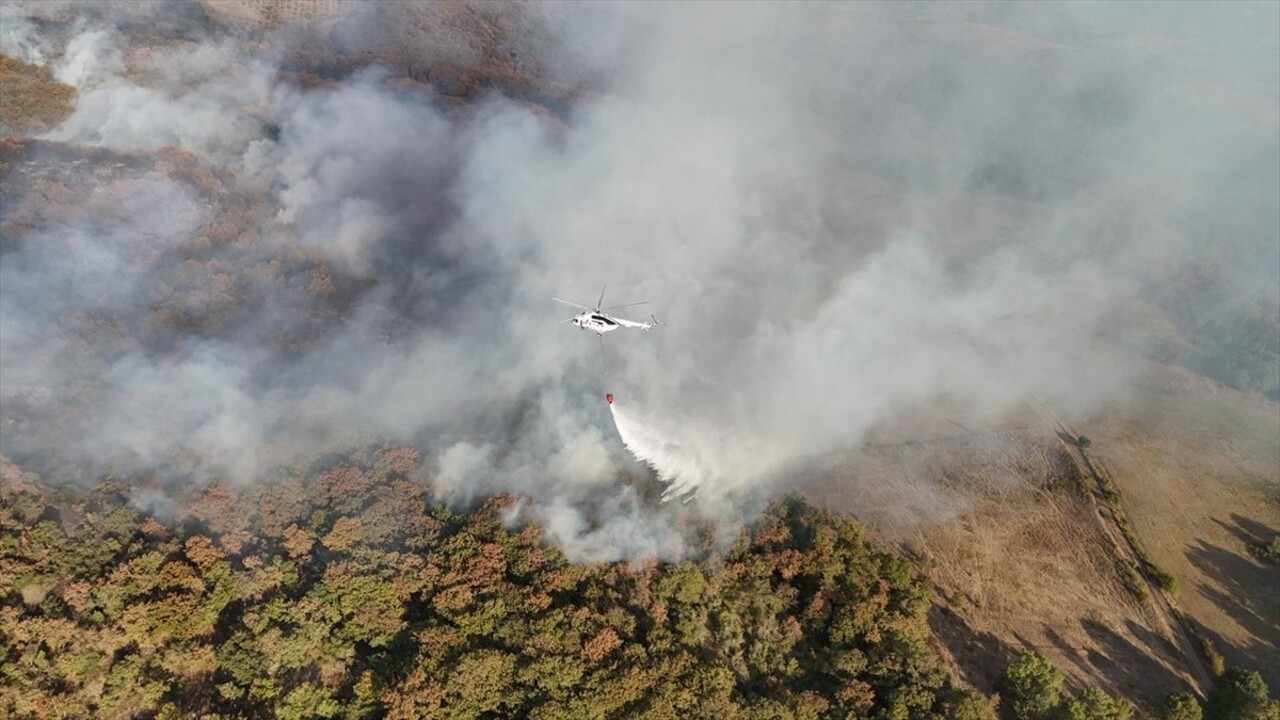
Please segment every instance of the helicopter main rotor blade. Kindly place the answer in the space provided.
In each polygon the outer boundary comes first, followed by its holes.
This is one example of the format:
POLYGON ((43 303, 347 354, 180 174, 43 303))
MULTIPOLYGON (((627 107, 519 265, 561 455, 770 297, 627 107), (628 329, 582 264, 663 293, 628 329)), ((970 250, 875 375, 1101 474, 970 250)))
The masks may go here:
POLYGON ((608 307, 601 309, 604 311, 622 308, 647 304, 647 301, 642 301, 633 303, 618 305, 608 307))
POLYGON ((578 316, 573 316, 571 317, 560 321, 561 324, 569 322, 575 319, 578 316))
POLYGON ((553 300, 561 303, 579 308, 587 311, 591 311, 594 309, 587 306, 572 302, 563 300, 559 298, 553 298, 553 300))
POLYGON ((603 300, 603 298, 607 289, 607 285, 602 288, 602 291, 595 310, 598 311, 600 310, 603 300))

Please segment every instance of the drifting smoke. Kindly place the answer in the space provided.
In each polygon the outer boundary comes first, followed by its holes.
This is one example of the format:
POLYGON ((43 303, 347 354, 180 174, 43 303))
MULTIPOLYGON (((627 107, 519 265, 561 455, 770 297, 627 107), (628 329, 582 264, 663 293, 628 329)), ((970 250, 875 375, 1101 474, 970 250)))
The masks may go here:
POLYGON ((321 23, 233 36, 204 17, 242 7, 236 3, 1 4, 3 52, 44 62, 79 91, 72 114, 27 159, 66 170, 38 177, 22 162, 7 170, 0 262, 0 452, 64 480, 144 472, 248 482, 324 451, 374 439, 412 443, 428 452, 428 470, 442 499, 462 503, 502 489, 536 500, 530 509, 577 558, 687 553, 680 511, 741 507, 798 460, 857 447, 876 425, 943 402, 954 421, 996 419, 1034 393, 1071 418, 1123 401, 1146 363, 1132 347, 1272 390, 1280 236, 1276 5, 1051 6, 926 4, 505 6, 420 3, 339 4, 321 23), (596 340, 560 326, 550 297, 589 298, 606 282, 617 302, 648 300, 667 324, 651 333, 608 337, 620 447, 601 404, 596 340), (651 507, 616 478, 634 467, 627 449, 694 502, 651 507), (1263 338, 1249 347, 1256 365, 1213 365, 1248 353, 1215 352, 1197 327, 1263 338), (454 28, 425 40, 411 33, 423 27, 454 28))
POLYGON ((35 25, 27 16, 17 9, 8 5, 0 5, 0 54, 16 58, 33 65, 44 65, 50 51, 49 43, 40 36, 35 25))

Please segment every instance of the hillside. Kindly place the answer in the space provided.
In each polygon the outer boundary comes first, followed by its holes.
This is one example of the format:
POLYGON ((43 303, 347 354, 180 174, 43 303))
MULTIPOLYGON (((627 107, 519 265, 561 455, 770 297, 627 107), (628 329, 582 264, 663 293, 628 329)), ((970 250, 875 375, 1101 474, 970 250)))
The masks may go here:
POLYGON ((1031 6, 978 3, 759 5, 750 13, 676 3, 650 15, 639 6, 277 0, 75 3, 3 0, 0 63, 0 672, 0 715, 19 717, 831 717, 1041 720, 1158 717, 1175 700, 1217 719, 1267 717, 1266 685, 1280 688, 1280 567, 1267 552, 1280 535, 1280 122, 1270 5, 1139 13, 1126 4, 1031 6), (664 478, 629 455, 599 397, 616 390, 702 485, 664 504, 664 478), (663 327, 599 339, 566 326, 550 301, 607 285, 611 302, 647 301, 663 327), (1009 667, 1033 668, 1040 696, 1011 679, 1009 667))
POLYGON ((50 493, 6 462, 0 520, 2 534, 0 631, 9 641, 0 662, 0 708, 7 717, 188 717, 204 715, 298 717, 796 717, 901 716, 939 718, 993 718, 990 701, 951 682, 931 642, 926 617, 933 591, 907 560, 874 550, 858 525, 792 499, 770 508, 728 550, 711 552, 699 562, 572 565, 535 527, 512 524, 520 499, 497 497, 470 512, 455 512, 431 501, 430 485, 413 480, 421 456, 406 448, 374 448, 244 492, 220 484, 195 492, 165 520, 132 508, 121 486, 109 482, 88 493, 50 493))
MULTIPOLYGON (((1273 686, 1280 681, 1280 665, 1273 650, 1280 645, 1280 608, 1274 600, 1280 593, 1280 567, 1259 557, 1257 550, 1280 534, 1280 446, 1280 410, 1275 403, 1210 382, 1152 384, 1129 409, 1100 416, 1083 427, 1096 441, 1094 452, 1110 468, 1127 504, 1136 532, 1157 563, 1181 581, 1180 603, 1203 628, 1229 663, 1258 669, 1273 686)), ((1166 371, 1166 376, 1178 377, 1180 373, 1166 371)))
MULTIPOLYGON (((1196 633, 1205 635, 1230 665, 1253 669, 1272 682, 1278 667, 1273 650, 1280 622, 1273 599, 1280 590, 1280 570, 1257 553, 1277 532, 1280 412, 1268 399, 1243 394, 1181 368, 1152 365, 1133 401, 1074 427, 1089 439, 1087 455, 1117 488, 1116 507, 1130 518, 1139 555, 1128 552, 1121 519, 1113 516, 1112 501, 1092 484, 1074 441, 1036 402, 987 429, 918 417, 887 424, 862 450, 830 457, 805 469, 789 484, 823 506, 861 518, 881 541, 918 559, 940 593, 930 619, 959 674, 980 689, 995 691, 1004 665, 1018 652, 1035 649, 1064 671, 1068 686, 1098 685, 1153 710, 1168 693, 1191 689, 1206 693, 1211 685, 1196 633), (1178 584, 1170 594, 1145 573, 1141 552, 1178 584), (1166 596, 1192 618, 1189 633, 1161 599, 1166 596)), ((1126 349, 1102 346, 1093 353, 1129 353, 1126 349)))
POLYGON ((1133 596, 1123 564, 1101 530, 1089 499, 1081 491, 1081 476, 1055 436, 1041 429, 967 434, 948 439, 874 445, 854 454, 831 458, 797 487, 819 504, 863 518, 881 541, 918 559, 939 593, 930 621, 960 675, 980 689, 995 691, 1006 663, 1020 651, 1035 650, 1064 671, 1069 688, 1096 685, 1152 709, 1169 693, 1200 687, 1187 658, 1179 650, 1149 604, 1133 596))

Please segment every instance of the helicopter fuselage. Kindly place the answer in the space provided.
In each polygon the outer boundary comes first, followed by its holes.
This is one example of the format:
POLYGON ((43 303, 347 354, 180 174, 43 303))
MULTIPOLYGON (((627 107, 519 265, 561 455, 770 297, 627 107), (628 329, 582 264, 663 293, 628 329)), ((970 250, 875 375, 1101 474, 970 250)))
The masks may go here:
POLYGON ((571 323, 582 329, 592 331, 598 334, 602 334, 616 330, 622 327, 620 323, 613 319, 602 313, 590 312, 584 312, 572 319, 571 323))
POLYGON ((629 328, 645 330, 651 330, 657 323, 655 322, 639 322, 610 316, 605 313, 596 311, 588 311, 573 317, 570 322, 581 329, 591 331, 601 335, 622 328, 629 328))

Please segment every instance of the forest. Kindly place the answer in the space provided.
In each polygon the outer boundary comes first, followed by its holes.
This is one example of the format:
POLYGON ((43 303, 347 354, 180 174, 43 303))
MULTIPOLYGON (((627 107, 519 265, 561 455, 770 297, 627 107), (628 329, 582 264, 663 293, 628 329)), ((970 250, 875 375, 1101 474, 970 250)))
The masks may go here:
MULTIPOLYGON (((44 488, 37 477, 4 460, 0 501, 0 638, 0 715, 17 718, 131 717, 534 718, 996 718, 998 711, 1015 720, 1124 720, 1134 708, 1093 688, 1066 694, 1062 674, 1033 652, 1017 656, 1006 670, 1001 696, 988 697, 953 680, 926 620, 935 590, 911 560, 875 548, 860 523, 810 506, 795 494, 776 501, 726 549, 708 539, 698 560, 573 564, 533 526, 514 523, 517 497, 501 494, 464 513, 433 501, 430 483, 420 477, 421 455, 408 447, 378 446, 322 459, 308 469, 244 488, 216 482, 193 491, 181 504, 146 499, 148 487, 106 479, 92 490, 44 488)), ((1207 705, 1209 718, 1275 718, 1276 706, 1255 674, 1228 675, 1207 705)), ((1169 698, 1159 718, 1202 718, 1200 699, 1185 692, 1169 698)))
POLYGON ((44 492, 12 465, 6 465, 0 586, 7 587, 0 623, 7 650, 0 665, 0 713, 10 717, 387 717, 391 718, 568 717, 993 717, 992 700, 954 684, 932 645, 926 618, 933 590, 907 559, 873 549, 860 525, 790 498, 773 506, 727 551, 710 551, 698 562, 573 565, 533 527, 510 524, 513 496, 494 497, 467 513, 432 503, 429 485, 411 479, 421 456, 406 448, 379 448, 267 484, 244 488, 210 485, 165 519, 133 507, 123 484, 107 481, 88 494, 44 492))

